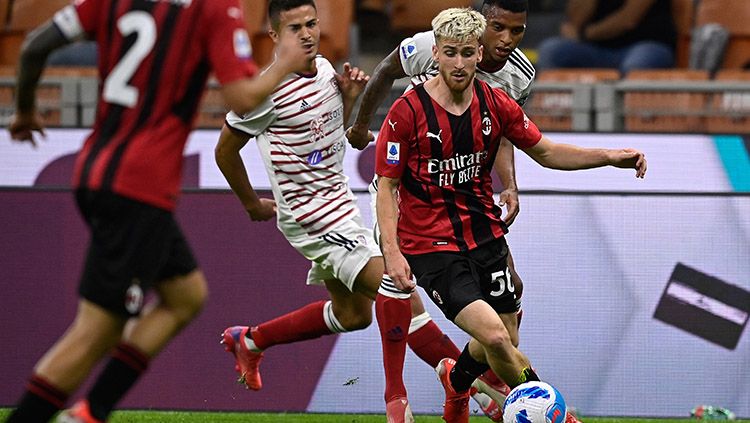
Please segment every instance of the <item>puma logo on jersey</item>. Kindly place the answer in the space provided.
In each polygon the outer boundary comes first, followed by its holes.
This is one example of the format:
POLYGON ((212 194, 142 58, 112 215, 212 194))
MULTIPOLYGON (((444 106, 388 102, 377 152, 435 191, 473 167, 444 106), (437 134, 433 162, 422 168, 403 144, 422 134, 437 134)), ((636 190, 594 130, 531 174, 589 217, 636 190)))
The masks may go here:
POLYGON ((435 138, 439 142, 442 144, 441 133, 442 135, 442 129, 437 133, 439 134, 434 134, 428 131, 425 135, 429 138, 435 138))
POLYGON ((392 122, 389 118, 388 123, 391 127, 392 130, 395 131, 395 127, 397 123, 398 122, 392 122))

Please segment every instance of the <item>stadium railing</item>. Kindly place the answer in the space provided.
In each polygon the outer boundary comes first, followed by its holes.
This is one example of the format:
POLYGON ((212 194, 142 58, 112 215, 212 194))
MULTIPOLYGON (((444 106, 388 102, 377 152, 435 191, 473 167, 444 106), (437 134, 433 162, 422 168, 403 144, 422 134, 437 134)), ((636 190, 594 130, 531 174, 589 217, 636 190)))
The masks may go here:
MULTIPOLYGON (((606 76, 606 71, 594 77, 581 72, 577 79, 568 77, 551 78, 541 75, 533 87, 532 94, 525 107, 526 112, 544 131, 571 132, 643 132, 700 133, 750 133, 750 71, 728 70, 719 72, 714 79, 675 79, 680 72, 664 72, 673 76, 667 79, 653 77, 617 80, 606 76)), ((61 68, 50 68, 45 72, 40 89, 39 109, 46 125, 64 127, 90 127, 94 122, 98 90, 96 70, 92 68, 61 68)), ((223 123, 226 110, 218 90, 218 84, 212 80, 200 106, 196 126, 200 128, 219 128, 223 123)), ((15 82, 13 69, 0 67, 0 123, 7 125, 12 114, 15 82)), ((371 127, 375 130, 379 129, 391 103, 402 94, 407 82, 399 82, 391 91, 389 97, 378 109, 371 127)))

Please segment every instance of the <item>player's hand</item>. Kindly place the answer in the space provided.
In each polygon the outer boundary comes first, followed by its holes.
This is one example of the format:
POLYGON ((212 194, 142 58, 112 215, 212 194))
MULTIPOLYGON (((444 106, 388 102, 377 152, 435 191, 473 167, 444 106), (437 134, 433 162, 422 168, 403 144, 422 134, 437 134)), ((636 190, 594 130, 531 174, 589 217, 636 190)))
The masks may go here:
POLYGON ((247 212, 252 221, 266 221, 276 216, 276 212, 277 208, 275 201, 271 199, 265 198, 260 198, 258 203, 254 204, 245 208, 247 212))
POLYGON ((350 63, 346 62, 343 66, 343 70, 342 74, 336 74, 336 80, 343 96, 347 97, 349 99, 356 99, 363 91, 371 76, 364 74, 366 73, 357 67, 352 67, 350 63))
POLYGON ((279 37, 279 41, 276 45, 274 52, 275 63, 282 68, 285 73, 301 73, 305 71, 309 68, 311 60, 314 60, 314 55, 311 59, 309 52, 310 47, 309 42, 300 40, 296 34, 290 31, 281 31, 279 37))
POLYGON ((634 149, 626 148, 627 149, 613 150, 610 151, 610 161, 611 165, 620 168, 632 168, 636 170, 636 178, 644 178, 647 168, 647 162, 644 153, 634 149))
POLYGON ((500 193, 499 200, 499 205, 502 207, 507 206, 507 211, 503 219, 506 225, 510 226, 514 221, 520 210, 520 206, 518 194, 518 191, 514 189, 506 189, 500 193))
POLYGON ((31 143, 35 148, 37 144, 33 133, 38 131, 41 136, 46 138, 43 126, 40 119, 36 113, 16 113, 12 118, 8 128, 12 139, 18 141, 31 143))
POLYGON ((410 267, 403 254, 399 251, 391 253, 384 253, 385 270, 392 280, 396 288, 404 292, 412 292, 416 287, 410 267))
POLYGON ((350 127, 346 130, 345 135, 351 145, 358 150, 363 150, 369 143, 373 142, 375 138, 373 133, 365 127, 355 123, 354 125, 350 127))

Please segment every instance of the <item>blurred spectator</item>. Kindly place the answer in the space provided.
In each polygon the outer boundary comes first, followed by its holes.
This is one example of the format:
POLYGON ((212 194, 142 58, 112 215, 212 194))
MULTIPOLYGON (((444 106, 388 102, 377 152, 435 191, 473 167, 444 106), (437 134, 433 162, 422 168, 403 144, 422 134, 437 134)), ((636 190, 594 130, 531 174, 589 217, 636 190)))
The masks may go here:
POLYGON ((633 69, 653 69, 673 67, 675 62, 676 31, 671 11, 671 0, 568 0, 566 12, 566 19, 561 25, 560 36, 547 39, 541 43, 538 50, 539 58, 536 66, 538 70, 557 68, 617 68, 624 75, 633 69))

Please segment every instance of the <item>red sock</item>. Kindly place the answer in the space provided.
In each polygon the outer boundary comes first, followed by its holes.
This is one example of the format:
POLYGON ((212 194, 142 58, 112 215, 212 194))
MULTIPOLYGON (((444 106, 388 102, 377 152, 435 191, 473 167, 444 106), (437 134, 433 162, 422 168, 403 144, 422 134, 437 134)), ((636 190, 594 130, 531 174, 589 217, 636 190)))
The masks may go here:
POLYGON ((409 346, 416 355, 433 368, 437 366, 440 360, 444 358, 450 358, 457 360, 461 352, 448 336, 444 334, 434 321, 430 320, 427 324, 408 335, 408 342, 409 346))
POLYGON ((282 344, 291 343, 304 340, 314 339, 324 335, 328 335, 333 333, 328 327, 324 318, 324 308, 327 301, 321 301, 312 303, 294 311, 258 325, 251 330, 251 336, 256 346, 261 349, 265 349, 278 344, 282 344))
POLYGON ((385 399, 386 403, 397 397, 406 397, 406 390, 403 380, 403 370, 408 333, 411 316, 411 307, 409 299, 399 299, 385 296, 379 293, 376 298, 376 315, 381 338, 386 385, 385 390, 385 399))

